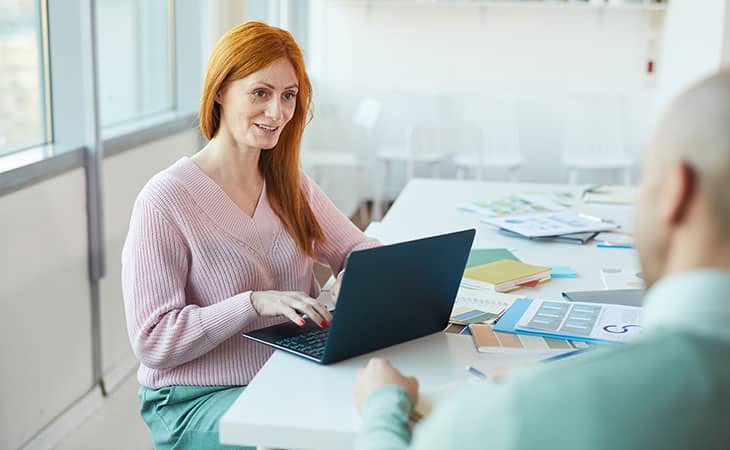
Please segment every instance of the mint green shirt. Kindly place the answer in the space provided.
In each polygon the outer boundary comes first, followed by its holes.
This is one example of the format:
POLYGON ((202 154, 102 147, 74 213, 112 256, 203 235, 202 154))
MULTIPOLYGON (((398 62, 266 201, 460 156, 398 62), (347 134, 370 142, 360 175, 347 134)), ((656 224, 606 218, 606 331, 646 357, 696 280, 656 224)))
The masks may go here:
POLYGON ((530 449, 590 450, 643 449, 730 449, 730 272, 702 270, 669 277, 656 284, 647 295, 644 312, 644 332, 637 342, 595 351, 515 374, 500 384, 486 382, 466 387, 447 402, 437 407, 431 415, 417 426, 412 439, 407 423, 413 404, 405 392, 397 386, 382 386, 368 397, 362 408, 363 424, 356 440, 357 450, 378 449, 530 449))

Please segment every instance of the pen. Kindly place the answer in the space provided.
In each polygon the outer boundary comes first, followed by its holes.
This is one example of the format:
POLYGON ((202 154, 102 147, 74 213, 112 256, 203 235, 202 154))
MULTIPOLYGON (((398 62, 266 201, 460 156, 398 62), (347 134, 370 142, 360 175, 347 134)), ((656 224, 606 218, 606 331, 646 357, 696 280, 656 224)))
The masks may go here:
POLYGON ((598 245, 597 243, 597 248, 609 248, 628 249, 632 249, 636 248, 632 245, 618 244, 603 243, 599 243, 598 245))
POLYGON ((478 378, 483 379, 487 379, 487 375, 483 372, 467 364, 466 368, 467 372, 472 375, 478 378))
POLYGON ((590 349, 579 349, 575 350, 549 357, 541 360, 541 362, 548 362, 560 360, 581 353, 588 351, 590 349))

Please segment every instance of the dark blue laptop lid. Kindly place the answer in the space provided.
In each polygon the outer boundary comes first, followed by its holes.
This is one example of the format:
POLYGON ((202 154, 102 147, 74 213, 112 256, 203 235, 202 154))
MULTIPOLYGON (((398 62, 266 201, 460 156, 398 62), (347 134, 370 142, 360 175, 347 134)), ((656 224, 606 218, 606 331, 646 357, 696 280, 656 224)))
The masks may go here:
POLYGON ((333 362, 431 334, 443 330, 447 325, 475 234, 474 228, 375 248, 352 252, 348 259, 322 363, 333 362))

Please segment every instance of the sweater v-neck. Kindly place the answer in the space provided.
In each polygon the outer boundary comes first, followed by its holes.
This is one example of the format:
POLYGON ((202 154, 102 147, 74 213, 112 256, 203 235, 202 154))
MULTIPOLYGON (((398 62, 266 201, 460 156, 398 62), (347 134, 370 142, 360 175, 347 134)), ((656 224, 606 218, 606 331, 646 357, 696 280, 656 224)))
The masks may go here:
POLYGON ((172 171, 183 183, 195 202, 205 213, 209 218, 233 236, 250 245, 253 239, 257 248, 265 252, 270 249, 274 238, 274 228, 278 222, 276 216, 271 209, 267 199, 265 180, 256 206, 252 215, 249 215, 240 208, 221 187, 200 168, 194 161, 187 157, 183 157, 172 167, 172 171))

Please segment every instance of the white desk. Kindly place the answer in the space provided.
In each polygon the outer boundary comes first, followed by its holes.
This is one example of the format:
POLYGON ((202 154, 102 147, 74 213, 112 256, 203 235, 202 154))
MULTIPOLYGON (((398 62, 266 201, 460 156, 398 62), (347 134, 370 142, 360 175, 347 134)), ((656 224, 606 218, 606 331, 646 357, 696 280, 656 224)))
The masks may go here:
MULTIPOLYGON (((404 373, 418 376, 426 396, 449 384, 465 382, 467 376, 464 370, 465 364, 472 364, 486 371, 527 362, 525 358, 477 354, 469 336, 438 334, 328 366, 321 366, 281 351, 276 352, 220 421, 220 438, 223 443, 278 448, 350 449, 359 422, 351 402, 356 370, 364 366, 370 357, 376 355, 388 358, 404 373)), ((635 251, 623 249, 597 249, 593 243, 584 246, 556 243, 539 243, 502 236, 489 226, 479 223, 477 215, 457 210, 455 204, 461 201, 490 200, 521 192, 572 191, 575 198, 579 198, 580 189, 575 186, 497 183, 416 179, 409 183, 377 229, 377 236, 384 244, 471 227, 478 229, 473 248, 503 247, 510 249, 518 258, 529 263, 549 265, 569 265, 578 272, 578 279, 556 279, 537 288, 520 291, 526 295, 544 298, 560 298, 561 291, 603 289, 599 270, 604 267, 617 267, 635 270, 638 266, 635 251)), ((628 207, 584 205, 578 200, 575 205, 579 211, 611 219, 630 230, 630 211, 628 207)))

